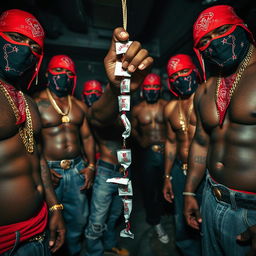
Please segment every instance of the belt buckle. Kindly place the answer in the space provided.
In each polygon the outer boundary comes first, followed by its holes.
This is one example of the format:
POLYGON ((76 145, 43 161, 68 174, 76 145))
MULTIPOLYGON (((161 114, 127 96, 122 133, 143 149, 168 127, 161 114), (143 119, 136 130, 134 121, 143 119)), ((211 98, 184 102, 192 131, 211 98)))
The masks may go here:
POLYGON ((60 165, 61 168, 67 170, 65 169, 69 169, 71 165, 71 160, 61 160, 60 165))
POLYGON ((222 198, 222 194, 220 189, 215 187, 213 188, 213 192, 215 196, 218 200, 221 200, 222 198))
POLYGON ((43 241, 45 239, 46 233, 44 232, 40 234, 38 234, 28 240, 28 242, 43 241))
POLYGON ((152 145, 151 147, 154 152, 160 152, 161 149, 159 145, 152 145))

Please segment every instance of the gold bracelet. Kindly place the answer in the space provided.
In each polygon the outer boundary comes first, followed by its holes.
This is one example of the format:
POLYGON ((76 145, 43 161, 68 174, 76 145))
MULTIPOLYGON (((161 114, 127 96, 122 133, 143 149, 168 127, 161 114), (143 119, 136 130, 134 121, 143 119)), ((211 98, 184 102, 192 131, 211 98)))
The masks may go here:
POLYGON ((166 175, 165 173, 164 178, 172 180, 172 176, 171 176, 167 174, 166 175))
POLYGON ((49 211, 52 212, 58 210, 63 210, 64 208, 63 204, 55 204, 49 208, 49 211))
POLYGON ((194 196, 195 198, 196 194, 192 192, 183 192, 182 195, 185 196, 194 196))
POLYGON ((92 171, 95 171, 95 165, 91 163, 86 167, 88 168, 92 171))

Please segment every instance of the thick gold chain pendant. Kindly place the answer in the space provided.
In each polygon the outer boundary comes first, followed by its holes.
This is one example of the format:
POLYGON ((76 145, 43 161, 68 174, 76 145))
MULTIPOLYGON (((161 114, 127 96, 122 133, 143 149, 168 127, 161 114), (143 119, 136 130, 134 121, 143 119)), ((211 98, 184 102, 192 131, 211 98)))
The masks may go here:
POLYGON ((70 118, 66 115, 63 115, 62 118, 62 123, 69 123, 70 122, 70 118))

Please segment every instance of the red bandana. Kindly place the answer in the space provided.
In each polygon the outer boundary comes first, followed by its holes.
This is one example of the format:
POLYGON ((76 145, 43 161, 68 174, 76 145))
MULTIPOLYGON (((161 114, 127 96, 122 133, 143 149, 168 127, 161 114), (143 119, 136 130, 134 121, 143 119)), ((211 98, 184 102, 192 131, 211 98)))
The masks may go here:
MULTIPOLYGON (((198 18, 194 24, 193 28, 194 46, 194 50, 198 58, 203 71, 204 79, 206 81, 206 74, 202 56, 201 56, 198 44, 202 37, 203 37, 210 32, 215 29, 224 25, 228 24, 233 25, 240 26, 245 29, 248 33, 253 43, 255 43, 253 36, 251 32, 244 23, 244 21, 240 18, 237 15, 232 7, 227 5, 219 5, 208 8, 201 13, 198 18)), ((218 98, 216 99, 216 103, 219 115, 219 119, 220 125, 223 123, 226 112, 230 102, 230 90, 236 77, 236 73, 228 78, 222 79, 219 87, 218 98)))
POLYGON ((58 68, 62 68, 66 69, 70 71, 74 74, 74 84, 72 92, 73 95, 76 87, 76 85, 77 77, 75 67, 75 65, 72 59, 66 55, 57 55, 53 57, 52 57, 48 65, 47 71, 50 71, 51 69, 58 68))
POLYGON ((218 89, 217 96, 216 104, 219 116, 219 121, 220 125, 222 125, 225 117, 225 115, 231 99, 230 95, 230 91, 236 78, 236 74, 234 74, 230 76, 225 78, 221 78, 221 81, 218 89))
POLYGON ((143 86, 146 85, 161 85, 161 81, 159 76, 157 74, 151 73, 152 74, 148 74, 145 78, 143 82, 143 86))
POLYGON ((194 24, 193 29, 194 46, 194 50, 199 60, 202 70, 203 70, 204 80, 206 80, 206 76, 205 69, 202 57, 198 48, 198 44, 202 37, 203 37, 210 32, 215 29, 222 26, 227 24, 234 25, 238 25, 245 29, 248 33, 251 38, 251 39, 254 44, 254 39, 252 34, 251 32, 244 23, 242 19, 237 16, 234 10, 231 6, 225 5, 218 5, 206 9, 202 12, 201 13, 194 24))
POLYGON ((96 80, 89 80, 85 82, 84 85, 83 90, 83 94, 87 95, 88 94, 92 94, 87 92, 87 91, 94 90, 98 91, 100 94, 100 96, 103 92, 101 84, 96 80))
POLYGON ((1 83, 5 88, 7 90, 15 105, 17 107, 18 113, 19 114, 16 121, 16 125, 18 125, 24 123, 26 120, 26 106, 25 102, 24 97, 22 94, 22 93, 12 86, 8 84, 1 82, 1 83))
MULTIPOLYGON (((197 73, 199 77, 199 74, 190 56, 188 55, 182 54, 178 54, 176 55, 171 57, 168 62, 167 65, 167 71, 168 77, 170 77, 175 73, 184 69, 190 69, 190 74, 194 69, 197 73)), ((178 94, 173 90, 170 82, 168 78, 167 82, 169 89, 177 98, 178 96, 178 94)))

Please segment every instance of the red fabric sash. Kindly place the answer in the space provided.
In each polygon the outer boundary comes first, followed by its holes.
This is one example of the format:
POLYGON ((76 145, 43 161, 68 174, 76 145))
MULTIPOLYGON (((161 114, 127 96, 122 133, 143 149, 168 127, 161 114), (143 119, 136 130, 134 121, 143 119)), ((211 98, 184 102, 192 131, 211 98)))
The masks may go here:
POLYGON ((14 87, 8 84, 2 82, 1 84, 4 86, 10 95, 14 103, 18 110, 19 115, 16 121, 16 125, 18 125, 24 123, 26 120, 26 106, 24 98, 22 95, 23 94, 14 87))
POLYGON ((48 215, 48 211, 46 203, 44 201, 42 208, 39 213, 35 216, 28 220, 13 224, 2 226, 0 226, 0 255, 5 252, 13 248, 16 240, 16 237, 15 232, 18 231, 20 232, 20 242, 26 241, 27 240, 38 234, 42 233, 45 229, 47 224, 48 215))
POLYGON ((219 116, 219 124, 222 125, 224 121, 228 106, 229 106, 231 98, 230 97, 230 91, 235 80, 236 76, 236 74, 234 74, 230 76, 225 78, 221 78, 220 86, 219 86, 216 104, 218 110, 219 116))

